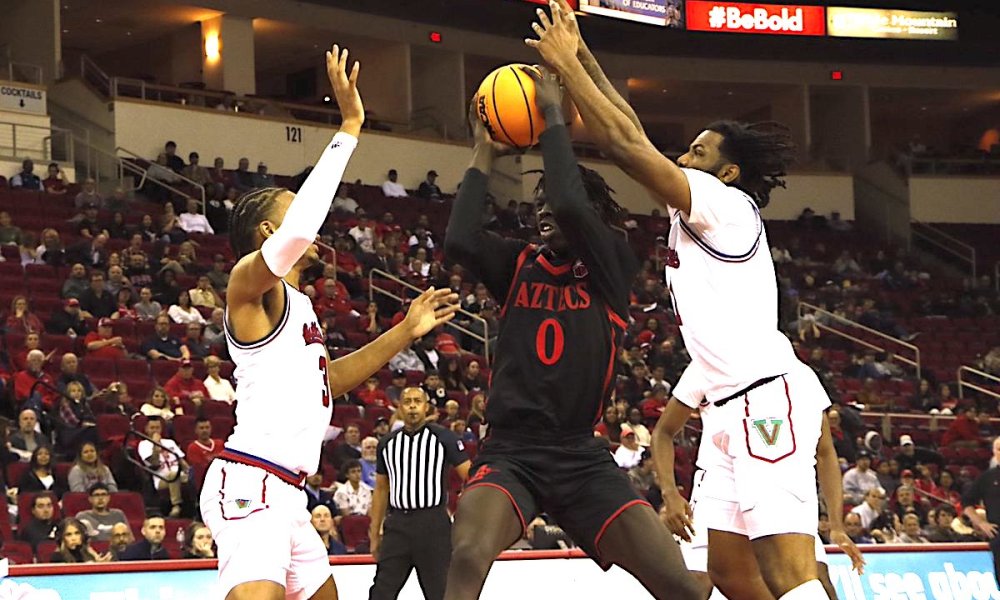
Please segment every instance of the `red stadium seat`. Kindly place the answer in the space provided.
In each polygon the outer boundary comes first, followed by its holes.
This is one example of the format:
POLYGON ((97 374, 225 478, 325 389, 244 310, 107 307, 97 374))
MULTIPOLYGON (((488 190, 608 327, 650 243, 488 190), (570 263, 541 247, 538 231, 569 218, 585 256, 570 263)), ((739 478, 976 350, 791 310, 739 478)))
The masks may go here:
POLYGON ((74 516, 82 511, 90 509, 89 497, 87 492, 66 492, 62 498, 63 508, 63 512, 68 516, 74 516))
POLYGON ((195 424, 196 418, 193 414, 177 415, 173 420, 174 434, 174 439, 182 450, 186 448, 190 442, 195 439, 195 424))
POLYGON ((34 553, 30 544, 26 542, 16 541, 5 541, 0 552, 0 556, 8 558, 11 564, 25 565, 34 563, 34 553))
POLYGON ((114 437, 122 438, 128 433, 130 426, 129 419, 123 415, 111 414, 96 415, 99 439, 108 440, 114 437))
POLYGON ((213 437, 220 439, 224 441, 231 435, 235 424, 235 420, 228 417, 215 417, 210 419, 212 426, 212 433, 213 437))
MULTIPOLYGON (((145 518, 145 507, 141 493, 126 491, 119 491, 111 495, 110 507, 119 509, 124 512, 130 523, 137 520, 140 522, 145 518)), ((138 534, 138 528, 134 528, 134 533, 138 534)))
POLYGON ((226 402, 210 400, 207 400, 202 402, 201 413, 207 418, 221 417, 234 418, 234 406, 226 402))
POLYGON ((363 515, 350 515, 343 518, 341 522, 342 537, 344 544, 349 552, 362 551, 367 551, 369 544, 368 532, 370 524, 370 517, 363 515))
POLYGON ((40 563, 50 563, 53 555, 57 549, 57 542, 53 540, 49 540, 45 541, 39 542, 35 553, 36 561, 40 563))
POLYGON ((19 482, 24 473, 28 470, 30 464, 23 462, 12 462, 7 465, 6 472, 6 481, 8 487, 15 487, 19 485, 19 482))

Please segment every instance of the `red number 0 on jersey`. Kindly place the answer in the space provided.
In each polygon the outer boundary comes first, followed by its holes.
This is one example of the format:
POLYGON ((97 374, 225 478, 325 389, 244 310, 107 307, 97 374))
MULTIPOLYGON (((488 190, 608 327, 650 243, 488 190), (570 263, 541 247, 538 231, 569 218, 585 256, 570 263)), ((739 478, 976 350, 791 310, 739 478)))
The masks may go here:
POLYGON ((543 321, 539 327, 536 336, 536 352, 539 359, 545 366, 551 366, 559 361, 564 349, 564 333, 561 324, 555 319, 550 318, 543 321), (548 352, 548 337, 550 328, 554 333, 552 351, 548 352))
POLYGON ((322 402, 324 407, 330 407, 330 399, 329 382, 327 368, 327 356, 319 356, 319 368, 322 374, 323 380, 322 402))

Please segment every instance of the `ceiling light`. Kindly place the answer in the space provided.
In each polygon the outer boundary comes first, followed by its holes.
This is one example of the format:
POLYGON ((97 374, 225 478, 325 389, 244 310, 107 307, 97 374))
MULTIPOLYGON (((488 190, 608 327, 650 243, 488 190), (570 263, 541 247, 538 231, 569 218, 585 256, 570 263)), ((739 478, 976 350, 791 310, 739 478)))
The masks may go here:
POLYGON ((100 18, 95 18, 95 22, 98 23, 102 23, 102 19, 100 18))

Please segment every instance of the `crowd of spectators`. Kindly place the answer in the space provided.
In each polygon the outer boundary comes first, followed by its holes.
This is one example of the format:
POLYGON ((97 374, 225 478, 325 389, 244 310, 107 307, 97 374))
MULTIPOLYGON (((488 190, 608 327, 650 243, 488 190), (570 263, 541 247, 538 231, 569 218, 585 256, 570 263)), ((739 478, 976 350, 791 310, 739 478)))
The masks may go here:
MULTIPOLYGON (((19 481, 5 481, 9 511, 23 541, 57 541, 52 560, 77 561, 164 558, 172 554, 212 557, 211 534, 195 520, 198 476, 222 447, 226 433, 211 416, 231 415, 235 395, 223 324, 231 256, 225 243, 229 212, 240 193, 263 184, 295 187, 303 178, 274 178, 262 162, 253 172, 246 157, 230 172, 219 157, 206 169, 193 151, 185 162, 170 141, 149 168, 151 178, 174 189, 150 183, 133 197, 118 189, 105 198, 91 180, 72 186, 55 163, 40 180, 27 160, 11 187, 40 191, 75 211, 64 225, 32 231, 18 227, 18 212, 0 211, 0 243, 12 246, 23 267, 51 266, 62 278, 51 288, 59 303, 48 313, 34 311, 37 293, 12 297, 4 321, 7 336, 6 369, 0 375, 11 408, 5 464, 25 463, 19 481), (127 418, 145 437, 131 441, 100 435, 103 415, 127 418), (148 516, 140 524, 112 505, 117 494, 141 492, 148 516), (66 493, 85 493, 91 507, 59 522, 52 515, 66 493), (192 182, 205 191, 206 206, 177 194, 192 182), (107 362, 117 364, 112 378, 91 369, 107 362), (31 505, 18 515, 18 497, 35 493, 31 505), (121 459, 123 446, 150 474, 121 459), (141 372, 141 382, 122 376, 126 365, 141 372), (57 467, 72 464, 65 478, 57 467)), ((964 535, 961 499, 977 468, 946 469, 948 451, 981 451, 988 442, 996 409, 983 400, 958 402, 952 384, 929 373, 919 382, 889 353, 845 350, 822 332, 831 321, 827 313, 797 315, 793 308, 799 299, 897 338, 913 340, 924 334, 908 327, 911 315, 993 316, 1000 307, 980 282, 969 283, 956 301, 935 293, 938 275, 901 250, 854 245, 852 223, 807 212, 770 239, 782 296, 782 324, 804 359, 815 368, 836 403, 829 420, 845 473, 849 526, 856 541, 940 541, 949 513, 957 536, 964 535), (909 390, 906 406, 940 419, 924 447, 903 434, 894 456, 861 410, 898 408, 899 398, 884 399, 887 384, 909 390), (911 294, 906 315, 886 292, 911 294), (844 380, 857 380, 857 389, 844 392, 844 380), (830 358, 839 352, 848 355, 839 365, 830 358)), ((387 274, 416 287, 449 287, 461 291, 464 314, 456 320, 472 335, 448 328, 432 332, 392 358, 385 369, 339 401, 319 468, 305 483, 313 523, 331 554, 365 550, 365 541, 351 538, 352 521, 365 518, 371 503, 377 442, 398 425, 394 407, 404 386, 421 385, 431 398, 430 418, 453 430, 473 453, 483 434, 489 375, 486 358, 497 333, 498 305, 485 286, 460 267, 444 262, 442 245, 448 198, 431 170, 414 192, 404 189, 394 168, 380 187, 344 182, 337 191, 322 237, 337 256, 307 272, 301 290, 313 300, 331 356, 337 357, 372 340, 404 317, 409 291, 386 283, 404 302, 377 293, 369 302, 369 277, 387 274)), ((661 499, 649 451, 650 433, 688 359, 661 279, 665 259, 655 241, 667 233, 668 221, 657 213, 629 223, 630 240, 644 260, 630 299, 631 322, 614 367, 614 396, 594 431, 638 490, 657 507, 661 499)), ((511 201, 504 206, 491 201, 485 226, 505 235, 538 241, 531 203, 511 201)), ((544 516, 530 527, 522 548, 568 542, 544 516)), ((690 481, 698 427, 678 447, 678 482, 690 481)))

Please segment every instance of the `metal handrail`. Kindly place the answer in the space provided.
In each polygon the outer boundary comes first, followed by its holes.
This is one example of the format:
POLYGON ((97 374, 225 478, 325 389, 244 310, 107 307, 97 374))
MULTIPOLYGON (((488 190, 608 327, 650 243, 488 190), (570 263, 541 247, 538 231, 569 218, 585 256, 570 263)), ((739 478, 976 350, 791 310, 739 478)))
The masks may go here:
MULTIPOLYGON (((179 178, 193 187, 198 192, 200 192, 200 200, 200 206, 203 213, 206 209, 205 188, 196 182, 178 173, 173 173, 179 178)), ((132 158, 138 160, 147 161, 149 160, 125 148, 119 146, 115 148, 115 154, 125 154, 132 158)), ((190 200, 191 196, 176 189, 168 184, 152 179, 153 182, 162 186, 190 200)), ((144 172, 144 179, 148 170, 132 163, 124 162, 138 168, 142 168, 144 172)))
MULTIPOLYGON (((892 352, 889 358, 911 366, 915 368, 917 380, 921 378, 921 370, 920 349, 915 345, 835 314, 820 307, 806 302, 799 302, 797 310, 799 320, 805 315, 804 311, 808 309, 818 315, 824 315, 830 319, 851 327, 855 327, 885 340, 904 347, 914 352, 915 359, 911 359, 892 352)), ((881 347, 837 329, 816 321, 816 327, 842 337, 862 346, 882 352, 889 352, 887 348, 881 347)))
POLYGON ((963 388, 967 387, 978 392, 988 395, 996 399, 1000 399, 1000 394, 996 391, 986 388, 963 379, 963 373, 968 373, 1000 384, 1000 378, 989 373, 962 364, 956 371, 956 378, 957 382, 959 399, 964 399, 963 388))
POLYGON ((43 85, 43 70, 41 66, 28 63, 23 63, 7 60, 5 69, 8 81, 26 83, 37 85, 43 85), (32 77, 16 76, 17 73, 28 72, 35 75, 32 77))
MULTIPOLYGON (((376 275, 381 279, 386 279, 394 282, 405 288, 420 294, 426 291, 405 281, 394 275, 378 269, 372 269, 369 273, 369 301, 374 301, 374 294, 377 292, 403 303, 406 299, 395 294, 391 291, 375 284, 376 275)), ((482 321, 483 329, 483 335, 478 334, 453 321, 447 322, 446 326, 451 327, 483 343, 485 361, 489 364, 490 360, 489 333, 489 325, 487 321, 478 315, 460 308, 456 312, 473 320, 482 321)))
MULTIPOLYGON (((37 158, 38 160, 51 161, 54 155, 52 143, 52 139, 62 134, 68 141, 74 134, 69 130, 54 126, 47 126, 33 125, 8 121, 0 121, 0 127, 11 126, 11 153, 9 157, 19 160, 25 158, 37 158), (42 147, 39 155, 38 148, 21 148, 19 152, 17 130, 20 129, 41 130, 49 134, 42 137, 42 147)), ((59 159, 65 162, 74 162, 73 144, 66 144, 67 152, 66 156, 59 159)), ((7 156, 1 150, 0 156, 7 156)))
POLYGON ((80 75, 83 80, 98 86, 105 96, 111 97, 111 78, 91 59, 85 55, 81 55, 80 60, 80 75))
POLYGON ((961 260, 969 263, 972 278, 976 278, 977 266, 977 253, 974 247, 932 225, 917 221, 911 221, 911 234, 929 243, 961 260), (936 235, 939 239, 934 239, 936 235))

